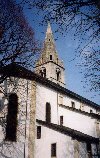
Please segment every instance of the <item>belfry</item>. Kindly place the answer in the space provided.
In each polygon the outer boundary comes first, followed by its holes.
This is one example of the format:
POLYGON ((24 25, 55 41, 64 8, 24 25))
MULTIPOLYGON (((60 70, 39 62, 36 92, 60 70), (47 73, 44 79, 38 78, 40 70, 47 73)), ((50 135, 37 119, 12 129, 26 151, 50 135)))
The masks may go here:
POLYGON ((50 80, 62 86, 65 86, 64 75, 64 69, 63 62, 59 59, 58 54, 56 50, 55 44, 52 31, 51 28, 50 23, 48 23, 48 25, 46 33, 45 40, 43 46, 43 47, 40 58, 39 59, 36 64, 36 68, 35 69, 36 73, 40 74, 43 77, 45 77, 50 80))

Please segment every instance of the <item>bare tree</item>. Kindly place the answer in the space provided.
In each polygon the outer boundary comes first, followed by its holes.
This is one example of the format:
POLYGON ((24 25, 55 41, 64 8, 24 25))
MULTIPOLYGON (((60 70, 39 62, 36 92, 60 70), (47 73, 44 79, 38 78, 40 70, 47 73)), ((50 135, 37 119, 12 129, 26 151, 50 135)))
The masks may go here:
POLYGON ((53 0, 41 0, 33 0, 31 1, 27 0, 28 5, 29 3, 30 8, 37 8, 38 13, 39 15, 39 11, 43 11, 43 16, 42 23, 48 21, 48 20, 52 23, 57 23, 58 29, 57 27, 57 32, 60 33, 64 34, 72 30, 74 31, 74 38, 78 38, 79 39, 78 48, 74 51, 76 51, 76 57, 81 57, 81 63, 78 64, 82 67, 83 67, 82 71, 84 74, 85 81, 88 86, 88 82, 91 86, 90 90, 98 91, 99 89, 100 82, 99 81, 99 69, 100 71, 99 63, 100 65, 99 56, 99 51, 100 27, 100 1, 98 0, 53 0))
MULTIPOLYGON (((14 0, 0 0, 0 68, 4 69, 3 68, 11 63, 16 63, 28 68, 32 68, 34 64, 35 59, 36 59, 37 52, 39 52, 39 46, 37 41, 35 40, 34 33, 33 29, 31 28, 27 22, 26 18, 24 17, 22 8, 18 5, 16 4, 14 0)), ((1 76, 0 81, 1 82, 8 76, 1 76)))

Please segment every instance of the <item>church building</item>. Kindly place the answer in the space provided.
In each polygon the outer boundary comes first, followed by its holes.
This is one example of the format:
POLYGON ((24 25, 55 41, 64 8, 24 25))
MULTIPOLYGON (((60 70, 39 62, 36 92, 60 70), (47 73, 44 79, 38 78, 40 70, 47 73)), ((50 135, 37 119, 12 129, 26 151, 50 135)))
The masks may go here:
POLYGON ((41 55, 36 64, 33 72, 25 68, 13 63, 3 69, 4 70, 0 69, 0 74, 3 75, 8 74, 8 78, 0 85, 0 158, 100 158, 100 106, 93 102, 67 89, 66 88, 64 74, 65 69, 63 63, 59 58, 56 49, 52 31, 49 23, 48 25, 41 55))

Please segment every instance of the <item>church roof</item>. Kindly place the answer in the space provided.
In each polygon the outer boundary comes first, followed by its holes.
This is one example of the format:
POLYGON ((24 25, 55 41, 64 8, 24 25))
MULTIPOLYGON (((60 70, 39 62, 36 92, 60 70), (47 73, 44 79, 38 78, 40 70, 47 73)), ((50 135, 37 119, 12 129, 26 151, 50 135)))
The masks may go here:
POLYGON ((99 138, 96 138, 88 135, 76 130, 72 129, 68 127, 63 126, 52 123, 49 123, 45 121, 39 120, 38 119, 36 120, 37 122, 38 123, 46 127, 54 130, 63 134, 70 136, 74 139, 76 139, 80 141, 83 141, 93 143, 98 143, 99 145, 99 138))
POLYGON ((100 106, 97 104, 77 94, 61 86, 60 85, 53 82, 47 79, 42 77, 39 75, 38 75, 35 73, 21 66, 14 63, 13 64, 9 64, 9 65, 2 68, 0 68, 0 74, 3 74, 5 76, 10 77, 10 76, 22 78, 30 80, 35 80, 35 81, 44 85, 59 92, 60 93, 64 94, 83 103, 88 104, 90 106, 100 110, 100 106))

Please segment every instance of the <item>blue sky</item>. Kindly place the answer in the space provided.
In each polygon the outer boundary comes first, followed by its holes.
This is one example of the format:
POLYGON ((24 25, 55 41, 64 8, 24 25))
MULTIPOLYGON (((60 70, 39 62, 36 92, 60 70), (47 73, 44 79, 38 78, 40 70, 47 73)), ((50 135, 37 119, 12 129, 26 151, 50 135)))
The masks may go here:
MULTIPOLYGON (((71 31, 67 34, 65 34, 65 36, 58 33, 55 33, 56 27, 55 23, 54 25, 53 23, 51 26, 53 33, 54 37, 55 41, 56 48, 59 56, 63 61, 65 69, 65 74, 66 88, 88 99, 98 104, 99 104, 99 96, 94 94, 93 92, 88 92, 88 89, 82 87, 85 85, 80 81, 83 81, 83 76, 80 72, 80 67, 77 66, 77 62, 78 63, 80 59, 79 58, 75 58, 75 50, 78 46, 78 39, 74 39, 73 32, 73 30, 71 31)), ((24 11, 28 21, 30 25, 31 25, 35 32, 35 35, 36 39, 41 41, 42 43, 44 40, 47 27, 47 24, 39 25, 39 21, 40 22, 42 18, 42 14, 37 15, 36 16, 35 11, 33 11, 25 9, 24 11)))

